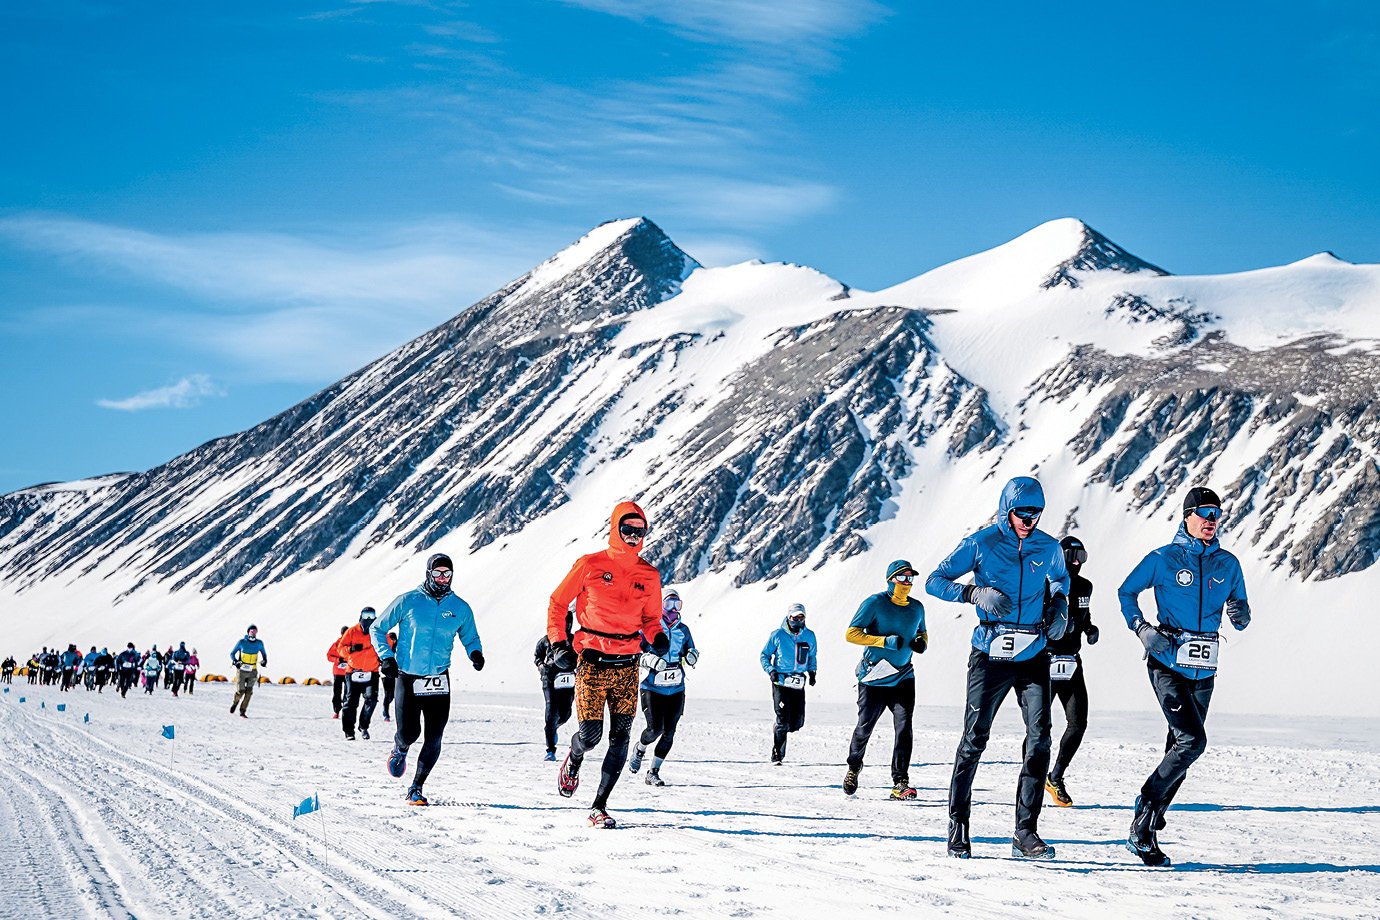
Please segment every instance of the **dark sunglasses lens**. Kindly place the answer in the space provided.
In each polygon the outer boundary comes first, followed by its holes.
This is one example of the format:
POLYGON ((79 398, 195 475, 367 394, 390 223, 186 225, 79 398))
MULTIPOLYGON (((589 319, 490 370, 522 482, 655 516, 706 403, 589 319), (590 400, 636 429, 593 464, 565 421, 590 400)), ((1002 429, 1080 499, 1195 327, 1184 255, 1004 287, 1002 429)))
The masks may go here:
POLYGON ((452 577, 452 570, 448 569, 432 569, 430 573, 433 578, 447 578, 452 577))
POLYGON ((1085 563, 1087 559, 1087 552, 1083 549, 1077 549, 1073 551, 1073 558, 1076 563, 1081 564, 1085 563))
POLYGON ((642 538, 646 533, 646 528, 637 527, 625 524, 620 526, 620 532, 623 536, 627 537, 642 538))
POLYGON ((1212 506, 1203 506, 1194 510, 1203 519, 1209 521, 1215 521, 1219 519, 1222 513, 1221 508, 1212 506))

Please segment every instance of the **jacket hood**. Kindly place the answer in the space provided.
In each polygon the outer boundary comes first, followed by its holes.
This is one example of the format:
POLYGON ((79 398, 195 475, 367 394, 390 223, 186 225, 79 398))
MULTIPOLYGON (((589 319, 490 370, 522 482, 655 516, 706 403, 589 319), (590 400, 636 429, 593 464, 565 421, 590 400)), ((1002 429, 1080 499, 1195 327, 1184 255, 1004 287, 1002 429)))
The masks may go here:
POLYGON ((619 503, 614 507, 610 520, 610 527, 608 543, 610 553, 616 557, 640 553, 645 537, 635 545, 626 544, 619 534, 619 525, 627 517, 637 517, 647 522, 647 518, 641 507, 631 501, 624 501, 619 503))
POLYGON ((793 635, 800 635, 809 630, 808 621, 802 628, 800 633, 793 633, 790 628, 790 613, 783 618, 781 625, 781 629, 793 635))
POLYGON ((1180 523, 1173 539, 1172 543, 1179 546, 1192 555, 1204 555, 1213 553, 1218 549, 1219 545, 1216 537, 1206 544, 1202 541, 1187 534, 1186 521, 1180 523))
POLYGON ((1013 509, 1023 507, 1045 507, 1045 497, 1041 485, 1035 478, 1022 476, 1011 479, 1002 490, 997 517, 997 527, 1004 537, 1015 536, 1009 521, 1009 514, 1013 509))

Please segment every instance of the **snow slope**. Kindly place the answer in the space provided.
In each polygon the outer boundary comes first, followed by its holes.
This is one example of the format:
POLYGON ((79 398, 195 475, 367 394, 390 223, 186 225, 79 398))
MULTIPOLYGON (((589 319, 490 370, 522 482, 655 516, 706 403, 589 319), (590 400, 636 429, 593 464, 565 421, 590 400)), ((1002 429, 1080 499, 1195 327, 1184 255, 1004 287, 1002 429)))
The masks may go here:
POLYGON ((1163 916, 1321 918, 1374 917, 1380 898, 1379 726, 1372 720, 1316 720, 1302 724, 1213 713, 1211 747, 1192 772, 1160 840, 1177 863, 1173 870, 1146 870, 1122 847, 1135 788, 1157 759, 1163 728, 1157 717, 1094 709, 1088 738, 1067 779, 1078 807, 1043 810, 1040 830, 1060 851, 1054 863, 1018 863, 1008 855, 1021 731, 1010 711, 999 720, 976 784, 972 861, 950 861, 944 853, 945 799, 959 712, 921 703, 910 775, 920 795, 914 806, 887 802, 889 730, 880 723, 857 797, 847 799, 838 788, 853 715, 848 707, 812 704, 806 727, 792 738, 785 767, 767 765, 770 715, 762 684, 748 704, 704 699, 692 673, 687 711, 659 790, 625 775, 610 803, 621 829, 593 832, 583 822, 592 788, 567 801, 554 793, 555 765, 541 761, 539 699, 532 694, 496 696, 474 692, 484 675, 461 675, 441 759, 426 789, 438 807, 410 809, 383 768, 390 726, 376 719, 373 741, 345 742, 330 715, 328 688, 261 686, 245 721, 226 713, 227 686, 200 685, 192 698, 59 692, 17 684, 0 697, 0 825, 8 829, 0 869, 7 917, 501 917, 544 916, 830 917, 871 915, 1086 918, 1163 916), (293 821, 292 806, 317 792, 322 811, 293 821), (158 727, 176 725, 176 757, 158 727))

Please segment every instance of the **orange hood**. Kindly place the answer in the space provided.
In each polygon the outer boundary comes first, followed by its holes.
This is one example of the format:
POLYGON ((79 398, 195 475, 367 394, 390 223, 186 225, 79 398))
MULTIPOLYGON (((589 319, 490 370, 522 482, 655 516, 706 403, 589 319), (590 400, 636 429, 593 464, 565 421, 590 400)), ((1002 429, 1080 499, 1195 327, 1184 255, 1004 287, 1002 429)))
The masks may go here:
POLYGON ((624 518, 635 516, 647 522, 647 517, 641 508, 635 503, 631 501, 623 501, 616 505, 611 515, 611 521, 609 537, 609 553, 615 557, 622 557, 630 554, 635 556, 640 550, 644 541, 640 539, 636 545, 628 545, 619 534, 619 525, 624 518))

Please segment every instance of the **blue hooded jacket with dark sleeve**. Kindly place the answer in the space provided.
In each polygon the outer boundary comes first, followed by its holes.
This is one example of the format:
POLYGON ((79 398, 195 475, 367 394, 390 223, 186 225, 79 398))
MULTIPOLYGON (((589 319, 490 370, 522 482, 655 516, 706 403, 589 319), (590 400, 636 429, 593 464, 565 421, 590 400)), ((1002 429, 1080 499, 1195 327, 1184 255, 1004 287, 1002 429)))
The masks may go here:
MULTIPOLYGON (((643 679, 641 685, 643 689, 662 695, 668 695, 684 692, 684 669, 683 658, 688 651, 696 648, 690 631, 683 621, 678 620, 674 625, 668 625, 663 617, 662 627, 669 640, 668 652, 662 657, 666 664, 667 669, 676 669, 682 679, 677 683, 670 685, 657 682, 657 673, 649 671, 643 679)), ((650 645, 643 640, 644 651, 650 649, 650 645)))
MULTIPOLYGON (((1230 599, 1248 602, 1240 562, 1233 554, 1221 547, 1216 539, 1206 543, 1189 535, 1182 522, 1172 542, 1149 553, 1124 580, 1118 592, 1122 613, 1129 627, 1143 617, 1137 595, 1153 586, 1159 625, 1173 632, 1218 633, 1225 603, 1230 599)), ((1157 661, 1195 680, 1213 676, 1217 671, 1176 665, 1172 648, 1168 653, 1154 656, 1157 661)))
MULTIPOLYGON (((1009 513, 1018 507, 1045 507, 1043 489, 1033 477, 1015 477, 1002 490, 996 522, 963 539, 926 580, 926 592, 938 598, 955 603, 963 602, 964 585, 956 580, 971 571, 975 586, 995 588, 1012 600, 1012 610, 998 621, 979 609, 979 624, 973 631, 971 642, 975 649, 987 654, 999 625, 1035 629, 1043 626, 1046 600, 1055 595, 1068 596, 1069 577, 1059 542, 1037 528, 1022 542, 1009 523, 1009 513)), ((1027 660, 1044 651, 1047 640, 1041 635, 1013 660, 1027 660)))
POLYGON ((789 617, 784 617, 781 626, 770 635, 760 655, 760 662, 764 671, 768 673, 775 671, 778 675, 813 672, 817 670, 817 642, 814 632, 806 626, 798 635, 789 630, 789 617))

